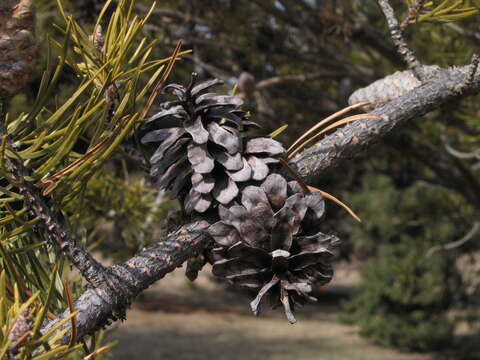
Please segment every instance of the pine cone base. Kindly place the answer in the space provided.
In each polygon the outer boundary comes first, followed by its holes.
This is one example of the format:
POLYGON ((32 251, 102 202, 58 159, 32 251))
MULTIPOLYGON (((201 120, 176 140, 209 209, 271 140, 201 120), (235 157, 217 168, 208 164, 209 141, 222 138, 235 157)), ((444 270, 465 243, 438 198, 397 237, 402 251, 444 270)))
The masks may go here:
POLYGON ((221 220, 210 227, 209 231, 218 246, 213 251, 214 255, 213 274, 225 278, 237 286, 259 289, 257 297, 250 304, 253 314, 258 315, 261 303, 268 298, 274 307, 282 305, 288 321, 292 323, 296 322, 293 312, 293 308, 315 298, 310 296, 314 284, 324 285, 332 279, 333 271, 330 263, 340 242, 337 237, 320 233, 313 233, 324 213, 324 201, 319 193, 304 193, 295 181, 288 183, 280 174, 270 174, 260 186, 248 186, 242 191, 241 205, 234 205, 229 208, 220 207, 219 212, 221 220))

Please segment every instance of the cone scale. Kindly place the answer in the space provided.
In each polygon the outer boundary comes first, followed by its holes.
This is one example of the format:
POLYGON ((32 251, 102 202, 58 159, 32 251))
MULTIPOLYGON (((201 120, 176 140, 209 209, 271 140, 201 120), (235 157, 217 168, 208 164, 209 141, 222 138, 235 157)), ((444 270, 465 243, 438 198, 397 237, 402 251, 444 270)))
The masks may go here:
MULTIPOLYGON (((172 83, 163 90, 172 93, 176 99, 159 105, 161 110, 146 121, 142 141, 152 150, 150 175, 159 189, 168 189, 173 198, 179 198, 185 214, 202 214, 207 212, 219 220, 208 229, 214 244, 206 256, 213 265, 213 274, 226 279, 236 286, 257 289, 258 293, 250 306, 255 315, 259 314, 261 304, 268 300, 273 307, 282 306, 290 324, 296 321, 293 312, 296 307, 314 299, 310 294, 314 285, 328 284, 333 275, 331 263, 339 243, 338 237, 319 232, 325 208, 323 197, 317 192, 306 192, 299 183, 285 176, 280 163, 286 152, 283 146, 273 138, 265 136, 249 136, 248 130, 257 125, 249 120, 240 107, 243 101, 237 97, 215 94, 210 90, 223 82, 216 79, 197 84, 195 73, 188 87, 172 83), (162 123, 168 124, 177 123, 176 127, 163 127, 162 123)), ((189 278, 195 278, 199 268, 189 265, 189 278)))

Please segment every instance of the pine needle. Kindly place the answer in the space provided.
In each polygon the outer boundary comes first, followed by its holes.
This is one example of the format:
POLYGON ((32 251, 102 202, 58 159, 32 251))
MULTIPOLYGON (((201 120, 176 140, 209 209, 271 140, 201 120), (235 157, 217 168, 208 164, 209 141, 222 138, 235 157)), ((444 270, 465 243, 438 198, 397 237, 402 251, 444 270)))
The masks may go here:
POLYGON ((293 150, 295 146, 312 133, 319 128, 325 124, 352 110, 365 106, 369 105, 372 103, 370 102, 362 102, 350 106, 343 109, 337 112, 322 120, 315 125, 307 131, 301 136, 289 147, 287 151, 289 152, 293 150))
POLYGON ((338 199, 332 195, 312 186, 307 185, 302 179, 298 173, 291 167, 285 159, 280 158, 281 163, 289 173, 300 185, 305 192, 314 191, 318 192, 324 197, 334 202, 338 205, 346 210, 353 218, 359 222, 361 222, 360 217, 356 215, 354 211, 345 204, 338 199))
POLYGON ((98 349, 92 353, 86 356, 83 360, 92 360, 95 356, 108 350, 113 346, 109 345, 106 345, 108 346, 104 346, 98 349))
POLYGON ((348 123, 358 120, 372 118, 381 118, 381 116, 373 114, 361 114, 359 115, 354 115, 338 121, 330 125, 323 129, 318 133, 310 138, 300 145, 293 151, 289 153, 288 158, 289 160, 293 158, 296 154, 306 147, 306 146, 315 141, 323 134, 333 129, 348 123))
POLYGON ((279 135, 288 128, 289 125, 287 124, 284 125, 275 130, 269 134, 268 135, 268 136, 273 137, 277 137, 279 135))
POLYGON ((361 222, 361 221, 360 217, 355 214, 354 211, 345 204, 338 199, 332 195, 312 186, 308 186, 309 191, 314 191, 318 192, 324 197, 334 202, 338 205, 346 210, 353 218, 359 222, 361 222))
POLYGON ((166 69, 158 83, 157 83, 148 100, 146 105, 143 110, 141 114, 140 118, 142 121, 150 109, 153 103, 159 92, 165 83, 172 70, 182 46, 182 41, 179 41, 177 44, 169 62, 166 69))
POLYGON ((280 161, 281 163, 289 173, 300 185, 305 192, 307 192, 309 191, 308 186, 302 179, 298 173, 291 167, 285 159, 281 158, 280 157, 280 161))
MULTIPOLYGON (((72 314, 76 311, 75 310, 72 292, 68 282, 67 279, 64 283, 66 298, 70 313, 72 314)), ((76 315, 71 318, 72 327, 71 325, 71 335, 70 340, 68 346, 70 348, 74 346, 76 344, 77 340, 77 324, 76 315)))
POLYGON ((95 154, 106 144, 109 139, 107 138, 103 140, 103 141, 96 145, 82 157, 58 172, 51 176, 45 179, 40 180, 35 186, 40 188, 45 187, 41 195, 47 196, 56 188, 57 184, 54 180, 59 179, 66 174, 72 172, 76 168, 82 164, 95 154))

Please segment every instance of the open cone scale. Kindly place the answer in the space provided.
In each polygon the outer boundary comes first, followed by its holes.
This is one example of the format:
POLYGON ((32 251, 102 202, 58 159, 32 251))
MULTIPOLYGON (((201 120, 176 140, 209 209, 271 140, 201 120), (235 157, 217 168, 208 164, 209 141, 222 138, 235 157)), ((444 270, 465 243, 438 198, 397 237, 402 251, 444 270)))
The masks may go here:
MULTIPOLYGON (((190 215, 207 213, 218 220, 208 230, 213 239, 213 245, 204 256, 213 266, 214 275, 225 278, 235 285, 259 290, 251 305, 254 315, 259 313, 261 303, 268 299, 273 307, 282 306, 289 322, 296 322, 293 312, 295 307, 313 299, 310 295, 313 285, 329 283, 333 275, 331 264, 340 240, 335 236, 322 233, 320 227, 325 210, 324 199, 320 193, 310 191, 286 175, 281 164, 287 152, 278 141, 268 136, 250 136, 248 130, 258 125, 248 120, 246 113, 241 110, 242 101, 239 97, 222 95, 211 92, 210 88, 223 83, 216 79, 197 84, 195 73, 188 87, 172 83, 163 90, 174 94, 175 100, 162 103, 159 112, 145 121, 142 141, 145 145, 154 144, 150 160, 152 180, 159 188, 169 190, 172 197, 180 199, 184 213, 190 215), (172 128, 162 124, 178 124, 172 128)), ((188 264, 187 275, 193 280, 204 261, 199 259, 188 264)))

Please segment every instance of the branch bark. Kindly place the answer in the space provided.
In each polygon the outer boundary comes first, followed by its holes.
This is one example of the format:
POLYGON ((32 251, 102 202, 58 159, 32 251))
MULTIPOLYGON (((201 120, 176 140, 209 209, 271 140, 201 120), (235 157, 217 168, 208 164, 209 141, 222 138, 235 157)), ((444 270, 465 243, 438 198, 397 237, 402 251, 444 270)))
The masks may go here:
POLYGON ((427 82, 402 96, 394 99, 387 103, 374 109, 372 113, 383 117, 379 119, 370 118, 353 122, 326 136, 320 142, 305 150, 292 159, 291 164, 311 184, 316 184, 327 171, 334 168, 344 161, 352 157, 368 148, 409 120, 417 118, 450 102, 480 91, 480 74, 477 72, 468 90, 463 93, 458 89, 462 89, 469 76, 470 66, 458 67, 460 68, 441 69, 427 82))
MULTIPOLYGON (((439 107, 446 103, 480 91, 480 76, 478 72, 473 79, 468 90, 458 91, 464 84, 469 75, 470 65, 466 67, 440 70, 430 81, 374 110, 375 114, 382 115, 381 119, 365 119, 350 124, 325 137, 320 142, 296 156, 291 163, 301 175, 311 182, 317 180, 329 170, 369 147, 405 123, 439 107)), ((79 311, 77 318, 79 339, 106 325, 112 320, 124 318, 126 309, 139 293, 177 267, 189 258, 203 251, 210 244, 210 239, 205 230, 209 227, 208 221, 198 221, 183 226, 173 233, 168 235, 156 245, 141 252, 125 263, 110 268, 111 280, 97 288, 86 290, 75 303, 75 309, 79 311)), ((68 309, 55 320, 46 325, 42 331, 45 332, 52 328, 58 321, 69 314, 68 309)), ((66 343, 69 339, 69 331, 63 336, 66 343)))
MULTIPOLYGON (((72 235, 68 225, 60 210, 53 210, 52 200, 42 195, 40 189, 34 186, 31 182, 25 179, 32 178, 32 172, 23 163, 20 159, 7 157, 4 153, 4 160, 5 166, 23 198, 25 203, 30 207, 34 214, 40 221, 40 225, 46 237, 50 243, 60 248, 63 253, 80 272, 87 281, 94 285, 102 283, 105 279, 106 269, 91 256, 76 240, 72 235)), ((3 104, 0 104, 0 138, 5 138, 9 148, 13 149, 3 114, 3 104)))
MULTIPOLYGON (((147 288, 152 284, 180 266, 189 258, 203 251, 211 240, 206 231, 209 225, 206 220, 192 222, 183 226, 174 232, 168 235, 157 244, 142 251, 123 264, 114 266, 109 269, 109 281, 102 284, 98 287, 86 290, 75 302, 75 308, 78 312, 77 318, 77 338, 81 339, 110 324, 112 320, 125 319, 125 312, 137 295, 147 288)), ((60 314, 57 319, 47 324, 41 331, 46 334, 58 321, 70 315, 68 308, 64 313, 60 314)), ((62 336, 63 343, 68 343, 70 336, 70 330, 62 336)), ((70 326, 67 322, 59 331, 70 326)))

